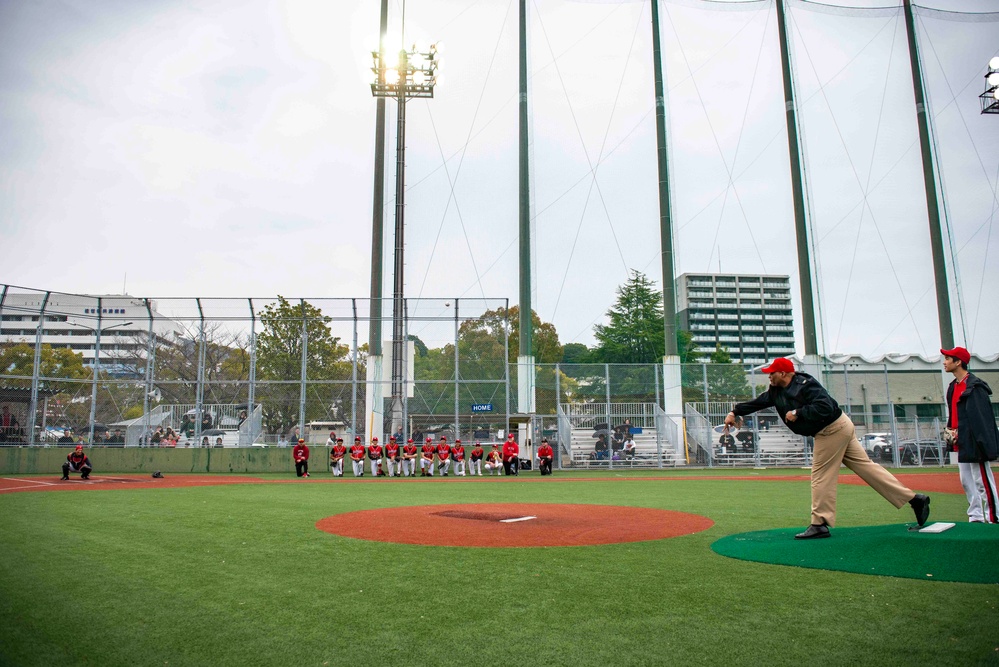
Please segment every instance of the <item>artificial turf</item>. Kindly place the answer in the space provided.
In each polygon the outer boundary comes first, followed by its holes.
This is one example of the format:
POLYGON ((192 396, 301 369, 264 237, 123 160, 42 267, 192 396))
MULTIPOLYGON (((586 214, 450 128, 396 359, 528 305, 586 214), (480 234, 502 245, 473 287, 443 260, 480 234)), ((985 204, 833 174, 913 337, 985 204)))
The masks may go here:
MULTIPOLYGON (((540 483, 536 481, 404 482, 254 485, 0 495, 0 663, 22 665, 87 664, 110 665, 584 665, 737 664, 968 665, 995 661, 999 647, 999 588, 993 585, 925 581, 772 565, 724 558, 709 547, 725 535, 775 528, 800 528, 808 522, 808 482, 704 480, 639 480, 602 475, 602 483, 540 483), (340 512, 407 505, 493 502, 584 503, 650 507, 702 514, 716 522, 708 531, 666 540, 588 547, 494 549, 416 546, 353 540, 316 530, 317 520, 340 512)), ((838 527, 896 524, 908 520, 867 487, 840 486, 838 527)), ((964 497, 936 494, 932 520, 963 521, 964 497)))

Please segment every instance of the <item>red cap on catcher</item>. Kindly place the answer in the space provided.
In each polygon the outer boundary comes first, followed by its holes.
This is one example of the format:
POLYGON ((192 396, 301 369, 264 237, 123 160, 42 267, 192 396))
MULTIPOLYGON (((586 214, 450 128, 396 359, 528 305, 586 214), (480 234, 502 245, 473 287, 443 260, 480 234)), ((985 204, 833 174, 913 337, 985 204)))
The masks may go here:
POLYGON ((966 364, 970 363, 970 353, 965 347, 956 347, 950 350, 942 349, 940 350, 943 355, 959 360, 966 364))
POLYGON ((299 439, 298 442, 300 444, 304 444, 305 442, 305 440, 303 439, 299 439))
POLYGON ((781 357, 774 359, 770 365, 762 368, 761 373, 768 374, 778 372, 794 372, 794 367, 793 362, 789 359, 781 357))
POLYGON ((82 450, 83 448, 83 446, 78 444, 75 449, 78 450, 82 450))

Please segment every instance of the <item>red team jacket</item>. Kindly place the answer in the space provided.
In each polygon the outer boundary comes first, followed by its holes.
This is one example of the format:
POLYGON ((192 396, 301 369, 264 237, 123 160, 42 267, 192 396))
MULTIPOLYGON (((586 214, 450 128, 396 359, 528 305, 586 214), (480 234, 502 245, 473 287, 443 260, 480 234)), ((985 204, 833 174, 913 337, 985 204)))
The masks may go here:
POLYGON ((309 451, 308 447, 304 444, 297 444, 293 449, 293 457, 296 462, 305 461, 309 460, 309 451))
POLYGON ((396 460, 399 458, 399 447, 397 443, 390 442, 385 448, 386 456, 391 459, 396 460))
POLYGON ((483 458, 483 450, 481 446, 477 446, 471 451, 470 456, 472 461, 477 461, 483 458))
POLYGON ((515 441, 511 440, 507 440, 503 446, 503 455, 504 461, 511 461, 517 458, 519 451, 519 447, 515 441))
POLYGON ((363 445, 357 442, 350 448, 350 455, 352 460, 359 461, 363 460, 365 455, 365 449, 363 445))
POLYGON ((445 442, 438 445, 436 449, 438 458, 441 462, 449 459, 451 450, 450 446, 445 442))
POLYGON ((418 451, 417 447, 411 443, 405 445, 403 449, 404 454, 408 455, 412 458, 416 458, 415 457, 418 451))
POLYGON ((345 446, 341 444, 337 444, 332 448, 331 453, 331 459, 341 459, 345 456, 347 451, 345 446))
POLYGON ((382 447, 377 444, 371 444, 368 449, 368 453, 369 459, 374 460, 380 459, 382 456, 382 447))
POLYGON ((552 447, 548 444, 542 444, 538 449, 537 454, 539 458, 553 458, 553 451, 552 447))
POLYGON ((435 451, 436 451, 434 446, 431 442, 427 442, 422 448, 422 454, 425 456, 423 457, 428 459, 433 460, 435 451))
POLYGON ((453 458, 457 461, 463 461, 465 453, 463 445, 456 444, 452 449, 453 458))

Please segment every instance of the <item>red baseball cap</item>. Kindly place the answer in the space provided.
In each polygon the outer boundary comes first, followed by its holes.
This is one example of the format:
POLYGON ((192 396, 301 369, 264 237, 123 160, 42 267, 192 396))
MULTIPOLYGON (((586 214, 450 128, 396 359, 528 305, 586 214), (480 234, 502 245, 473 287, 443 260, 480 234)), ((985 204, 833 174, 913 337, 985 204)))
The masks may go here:
POLYGON ((414 442, 412 438, 408 438, 410 439, 407 439, 407 443, 412 443, 414 442))
POLYGON ((372 442, 378 442, 378 438, 376 437, 372 437, 372 442))
POLYGON ((354 441, 357 442, 361 441, 361 437, 356 435, 354 441))
POLYGON ((78 444, 75 449, 78 450, 82 450, 83 448, 83 446, 78 444))
POLYGON ((950 350, 942 349, 940 350, 943 355, 956 359, 966 364, 970 363, 970 353, 965 347, 956 347, 950 350))
POLYGON ((440 440, 445 441, 447 440, 446 436, 444 436, 442 435, 440 439, 440 440))
POLYGON ((514 438, 514 434, 513 433, 509 433, 507 437, 510 438, 514 438))
POLYGON ((300 444, 306 443, 304 439, 299 439, 298 442, 300 444))
POLYGON ((461 439, 456 439, 455 441, 456 445, 457 443, 461 443, 461 439))
POLYGON ((427 438, 426 436, 426 442, 432 442, 432 437, 428 436, 427 438))
POLYGON ((768 374, 778 372, 794 372, 794 367, 793 362, 789 359, 781 357, 774 359, 770 365, 762 368, 761 373, 768 374))

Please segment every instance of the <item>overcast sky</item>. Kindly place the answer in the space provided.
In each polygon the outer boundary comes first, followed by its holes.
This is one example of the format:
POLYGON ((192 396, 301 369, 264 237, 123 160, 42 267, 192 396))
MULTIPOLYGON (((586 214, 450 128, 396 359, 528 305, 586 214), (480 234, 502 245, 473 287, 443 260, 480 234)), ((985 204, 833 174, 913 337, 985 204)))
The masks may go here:
MULTIPOLYGON (((0 282, 62 291, 150 296, 367 297, 369 293, 375 101, 370 94, 370 51, 377 45, 378 3, 373 0, 199 2, 43 1, 0 3, 0 232, 5 250, 0 282)), ((833 11, 793 2, 789 10, 801 128, 804 137, 823 352, 880 356, 888 351, 937 355, 939 337, 908 53, 901 10, 833 11)), ((543 320, 554 322, 563 342, 587 342, 632 268, 661 282, 649 2, 535 0, 530 11, 534 307, 543 320)), ((678 273, 708 271, 789 274, 797 294, 797 271, 774 3, 722 4, 680 0, 661 4, 678 273)), ((408 0, 404 43, 444 41, 443 76, 434 99, 409 102, 407 127, 406 294, 411 297, 517 298, 517 1, 408 0)), ((999 116, 979 115, 986 62, 999 51, 997 23, 919 11, 917 22, 949 223, 947 242, 956 338, 986 357, 999 351, 999 229, 995 228, 999 171, 999 116)), ((391 296, 395 124, 395 102, 388 104, 384 295, 391 296)), ((997 9, 989 0, 925 0, 926 4, 971 12, 997 9)), ((389 43, 399 48, 401 1, 394 0, 389 43)))

